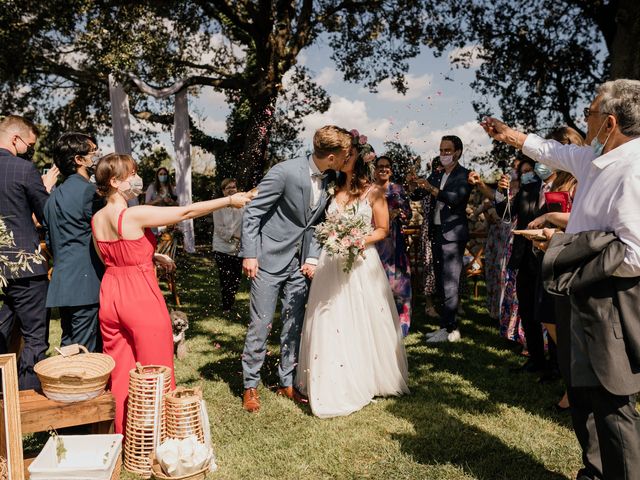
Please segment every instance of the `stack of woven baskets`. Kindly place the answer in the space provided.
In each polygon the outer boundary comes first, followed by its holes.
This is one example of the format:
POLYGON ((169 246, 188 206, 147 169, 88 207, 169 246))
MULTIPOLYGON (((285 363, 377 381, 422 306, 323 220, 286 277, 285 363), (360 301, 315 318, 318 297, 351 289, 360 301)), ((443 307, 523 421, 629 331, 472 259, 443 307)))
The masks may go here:
POLYGON ((115 362, 110 356, 99 353, 91 353, 83 346, 75 344, 55 349, 60 355, 42 360, 34 366, 34 370, 40 381, 44 395, 51 400, 70 403, 86 400, 96 397, 104 391, 111 372, 115 366, 115 362))
POLYGON ((162 470, 154 455, 156 448, 168 438, 182 439, 194 434, 199 442, 204 443, 205 438, 204 423, 201 414, 201 405, 202 395, 199 389, 178 388, 170 393, 171 370, 167 367, 154 365, 142 366, 138 364, 136 369, 130 370, 129 394, 124 453, 124 465, 127 470, 146 478, 153 476, 158 479, 200 480, 205 478, 207 468, 183 477, 169 477, 162 470))

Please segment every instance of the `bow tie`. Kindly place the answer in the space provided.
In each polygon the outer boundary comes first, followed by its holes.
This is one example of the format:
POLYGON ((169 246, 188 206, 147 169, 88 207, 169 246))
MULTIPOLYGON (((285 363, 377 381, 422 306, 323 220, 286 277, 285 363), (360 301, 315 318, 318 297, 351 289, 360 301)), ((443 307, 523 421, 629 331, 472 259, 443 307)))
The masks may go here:
POLYGON ((326 174, 325 174, 321 172, 315 172, 311 174, 311 178, 323 179, 326 178, 326 174))

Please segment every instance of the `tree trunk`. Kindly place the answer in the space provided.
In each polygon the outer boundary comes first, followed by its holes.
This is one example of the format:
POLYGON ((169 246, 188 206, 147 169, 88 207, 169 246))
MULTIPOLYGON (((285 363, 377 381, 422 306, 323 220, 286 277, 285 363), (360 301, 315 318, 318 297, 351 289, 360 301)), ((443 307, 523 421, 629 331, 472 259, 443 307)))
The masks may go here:
POLYGON ((272 125, 274 120, 275 102, 276 99, 269 96, 265 96, 257 101, 253 102, 251 116, 247 127, 238 175, 238 180, 241 186, 247 189, 255 187, 263 177, 265 168, 267 163, 267 151, 272 125))
POLYGON ((610 54, 610 75, 611 79, 625 78, 634 79, 640 79, 640 2, 637 0, 620 0, 615 19, 616 25, 617 26, 615 36, 611 43, 610 54))

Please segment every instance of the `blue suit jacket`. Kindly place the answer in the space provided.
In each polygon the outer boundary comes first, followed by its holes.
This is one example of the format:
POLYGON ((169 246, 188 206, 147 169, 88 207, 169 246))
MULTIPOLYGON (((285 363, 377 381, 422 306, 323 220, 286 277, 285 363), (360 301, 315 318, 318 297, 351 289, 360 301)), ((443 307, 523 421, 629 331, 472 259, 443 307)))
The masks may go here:
POLYGON ((243 216, 242 241, 239 256, 246 258, 257 258, 260 268, 270 273, 279 273, 288 266, 297 253, 302 264, 308 258, 318 258, 321 248, 314 236, 316 224, 323 218, 327 199, 326 191, 323 187, 320 199, 314 209, 310 208, 311 190, 311 182, 308 159, 302 158, 282 162, 270 169, 258 186, 258 195, 248 205, 243 216))
POLYGON ((44 226, 47 232, 47 242, 53 257, 54 266, 47 297, 47 307, 88 305, 98 303, 100 283, 104 268, 96 252, 92 242, 91 219, 93 215, 105 202, 97 195, 95 186, 79 174, 75 174, 68 177, 65 182, 54 190, 44 208, 44 226))
MULTIPOLYGON (((0 254, 7 256, 10 261, 16 261, 15 250, 22 250, 28 253, 33 253, 39 248, 40 242, 32 217, 33 213, 42 224, 44 206, 49 196, 45 188, 40 174, 33 163, 13 155, 8 150, 0 148, 0 213, 9 231, 13 233, 15 247, 8 249, 0 249, 0 254)), ((48 267, 44 261, 39 264, 31 263, 32 271, 23 271, 13 276, 0 265, 6 278, 23 278, 46 274, 48 267)))
MULTIPOLYGON (((465 242, 469 239, 468 222, 466 213, 466 209, 472 189, 468 181, 469 170, 459 164, 451 171, 447 180, 434 201, 434 206, 431 210, 431 215, 428 221, 433 224, 433 215, 435 211, 435 202, 441 201, 444 205, 440 213, 442 232, 444 239, 449 242, 465 242)), ((444 172, 434 172, 428 178, 429 183, 439 189, 444 172)), ((412 199, 421 199, 430 194, 425 189, 417 189, 412 195, 412 199)))

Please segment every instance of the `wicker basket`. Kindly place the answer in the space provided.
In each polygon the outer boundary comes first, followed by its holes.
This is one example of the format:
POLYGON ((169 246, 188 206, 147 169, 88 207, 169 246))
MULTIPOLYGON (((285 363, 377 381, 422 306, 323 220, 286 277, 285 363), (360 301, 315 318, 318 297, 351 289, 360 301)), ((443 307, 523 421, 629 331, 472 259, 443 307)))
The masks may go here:
POLYGON ((199 443, 204 443, 205 439, 203 428, 203 424, 200 411, 201 407, 202 393, 200 388, 189 388, 179 387, 166 396, 167 434, 167 438, 183 439, 195 435, 199 443))
POLYGON ((125 435, 124 458, 124 465, 127 470, 148 479, 151 474, 151 466, 149 462, 149 455, 166 437, 166 420, 165 395, 169 392, 171 383, 171 369, 165 366, 150 365, 145 367, 138 364, 136 368, 130 371, 129 390, 125 435))
POLYGON ((193 473, 184 476, 172 477, 165 474, 162 469, 154 454, 152 452, 149 456, 149 462, 151 466, 153 478, 160 480, 205 480, 207 472, 209 467, 208 466, 203 469, 193 473))
POLYGON ((115 364, 114 360, 109 355, 98 353, 89 353, 85 347, 77 344, 56 349, 60 355, 42 360, 33 367, 40 381, 44 395, 51 400, 68 403, 86 400, 96 397, 103 392, 115 364))

